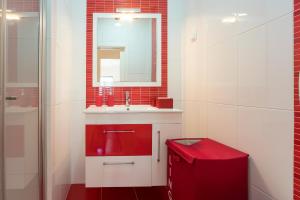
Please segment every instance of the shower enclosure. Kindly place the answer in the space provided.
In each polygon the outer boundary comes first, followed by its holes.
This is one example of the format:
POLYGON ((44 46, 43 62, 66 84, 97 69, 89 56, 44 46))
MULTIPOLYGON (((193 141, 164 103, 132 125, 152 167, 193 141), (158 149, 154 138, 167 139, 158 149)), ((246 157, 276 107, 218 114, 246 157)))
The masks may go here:
POLYGON ((42 111, 43 106, 42 102, 43 72, 43 23, 43 4, 42 0, 0 0, 0 23, 1 27, 0 38, 0 130, 0 200, 43 200, 43 135, 42 111))

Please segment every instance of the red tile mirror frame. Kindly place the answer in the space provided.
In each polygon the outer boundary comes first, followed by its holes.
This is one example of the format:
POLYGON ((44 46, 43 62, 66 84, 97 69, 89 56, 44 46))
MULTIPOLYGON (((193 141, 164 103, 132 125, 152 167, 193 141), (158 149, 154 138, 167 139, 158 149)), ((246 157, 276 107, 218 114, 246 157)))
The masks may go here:
POLYGON ((91 105, 95 105, 95 98, 99 91, 99 89, 93 86, 92 82, 93 74, 92 76, 93 66, 93 13, 115 13, 116 8, 140 8, 142 13, 160 13, 162 17, 162 62, 162 72, 161 70, 162 78, 162 83, 161 87, 117 87, 113 88, 113 92, 115 101, 115 104, 120 105, 125 104, 125 98, 124 91, 130 91, 131 97, 131 104, 137 104, 147 105, 151 104, 151 100, 156 97, 166 97, 168 92, 167 90, 168 86, 168 23, 167 18, 168 6, 167 0, 87 0, 87 4, 86 43, 86 107, 89 107, 91 105))

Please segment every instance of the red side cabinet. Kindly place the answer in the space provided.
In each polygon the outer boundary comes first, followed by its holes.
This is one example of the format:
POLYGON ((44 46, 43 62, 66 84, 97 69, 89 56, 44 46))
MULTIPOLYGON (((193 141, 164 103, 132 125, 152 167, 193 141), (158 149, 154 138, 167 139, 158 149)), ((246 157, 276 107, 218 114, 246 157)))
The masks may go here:
POLYGON ((86 125, 86 156, 143 156, 152 155, 152 124, 123 124, 121 125, 86 125))
POLYGON ((248 154, 239 151, 212 140, 208 139, 201 139, 200 142, 190 146, 187 146, 176 143, 176 140, 170 140, 167 142, 168 146, 168 191, 169 200, 248 200, 248 154))

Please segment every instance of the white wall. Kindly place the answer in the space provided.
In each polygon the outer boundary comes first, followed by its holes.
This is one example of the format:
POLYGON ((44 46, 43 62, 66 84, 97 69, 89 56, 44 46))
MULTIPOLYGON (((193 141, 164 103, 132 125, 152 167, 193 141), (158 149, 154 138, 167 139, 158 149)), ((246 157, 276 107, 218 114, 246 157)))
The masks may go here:
POLYGON ((65 200, 68 192, 71 181, 71 151, 70 147, 71 122, 72 107, 70 107, 72 86, 71 82, 72 78, 72 58, 71 54, 73 46, 72 34, 70 1, 52 0, 47 2, 47 35, 47 87, 47 159, 47 200, 65 200))
POLYGON ((182 40, 184 32, 184 18, 185 14, 184 11, 185 0, 168 0, 168 96, 174 98, 174 106, 177 108, 182 108, 182 69, 183 59, 182 61, 183 55, 183 44, 184 44, 182 40))
POLYGON ((86 37, 86 0, 72 0, 72 23, 73 41, 77 41, 73 43, 72 61, 73 59, 72 81, 71 79, 72 87, 72 100, 70 104, 72 108, 71 113, 71 120, 72 124, 71 129, 71 153, 72 151, 71 160, 71 176, 72 184, 81 183, 85 183, 85 126, 84 122, 85 116, 83 112, 85 108, 86 104, 86 37))
POLYGON ((185 84, 184 88, 185 130, 186 136, 207 136, 237 148, 250 154, 250 200, 293 199, 293 194, 293 70, 293 0, 231 0, 227 1, 209 0, 188 0, 186 24, 184 79, 185 84), (247 13, 247 16, 241 17, 234 23, 228 24, 222 23, 222 18, 233 17, 233 13, 247 13), (198 40, 193 42, 192 38, 198 33, 198 40))

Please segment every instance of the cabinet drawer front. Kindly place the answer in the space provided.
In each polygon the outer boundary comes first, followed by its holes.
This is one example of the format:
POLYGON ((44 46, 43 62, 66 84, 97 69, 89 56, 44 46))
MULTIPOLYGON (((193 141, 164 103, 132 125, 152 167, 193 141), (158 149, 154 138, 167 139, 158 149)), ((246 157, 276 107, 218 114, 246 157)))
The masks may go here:
POLYGON ((151 156, 127 157, 86 157, 86 183, 87 187, 131 187, 138 186, 142 187, 147 186, 151 186, 151 156))
POLYGON ((131 124, 127 125, 86 125, 86 155, 89 156, 143 156, 152 155, 152 125, 146 124, 131 124))

